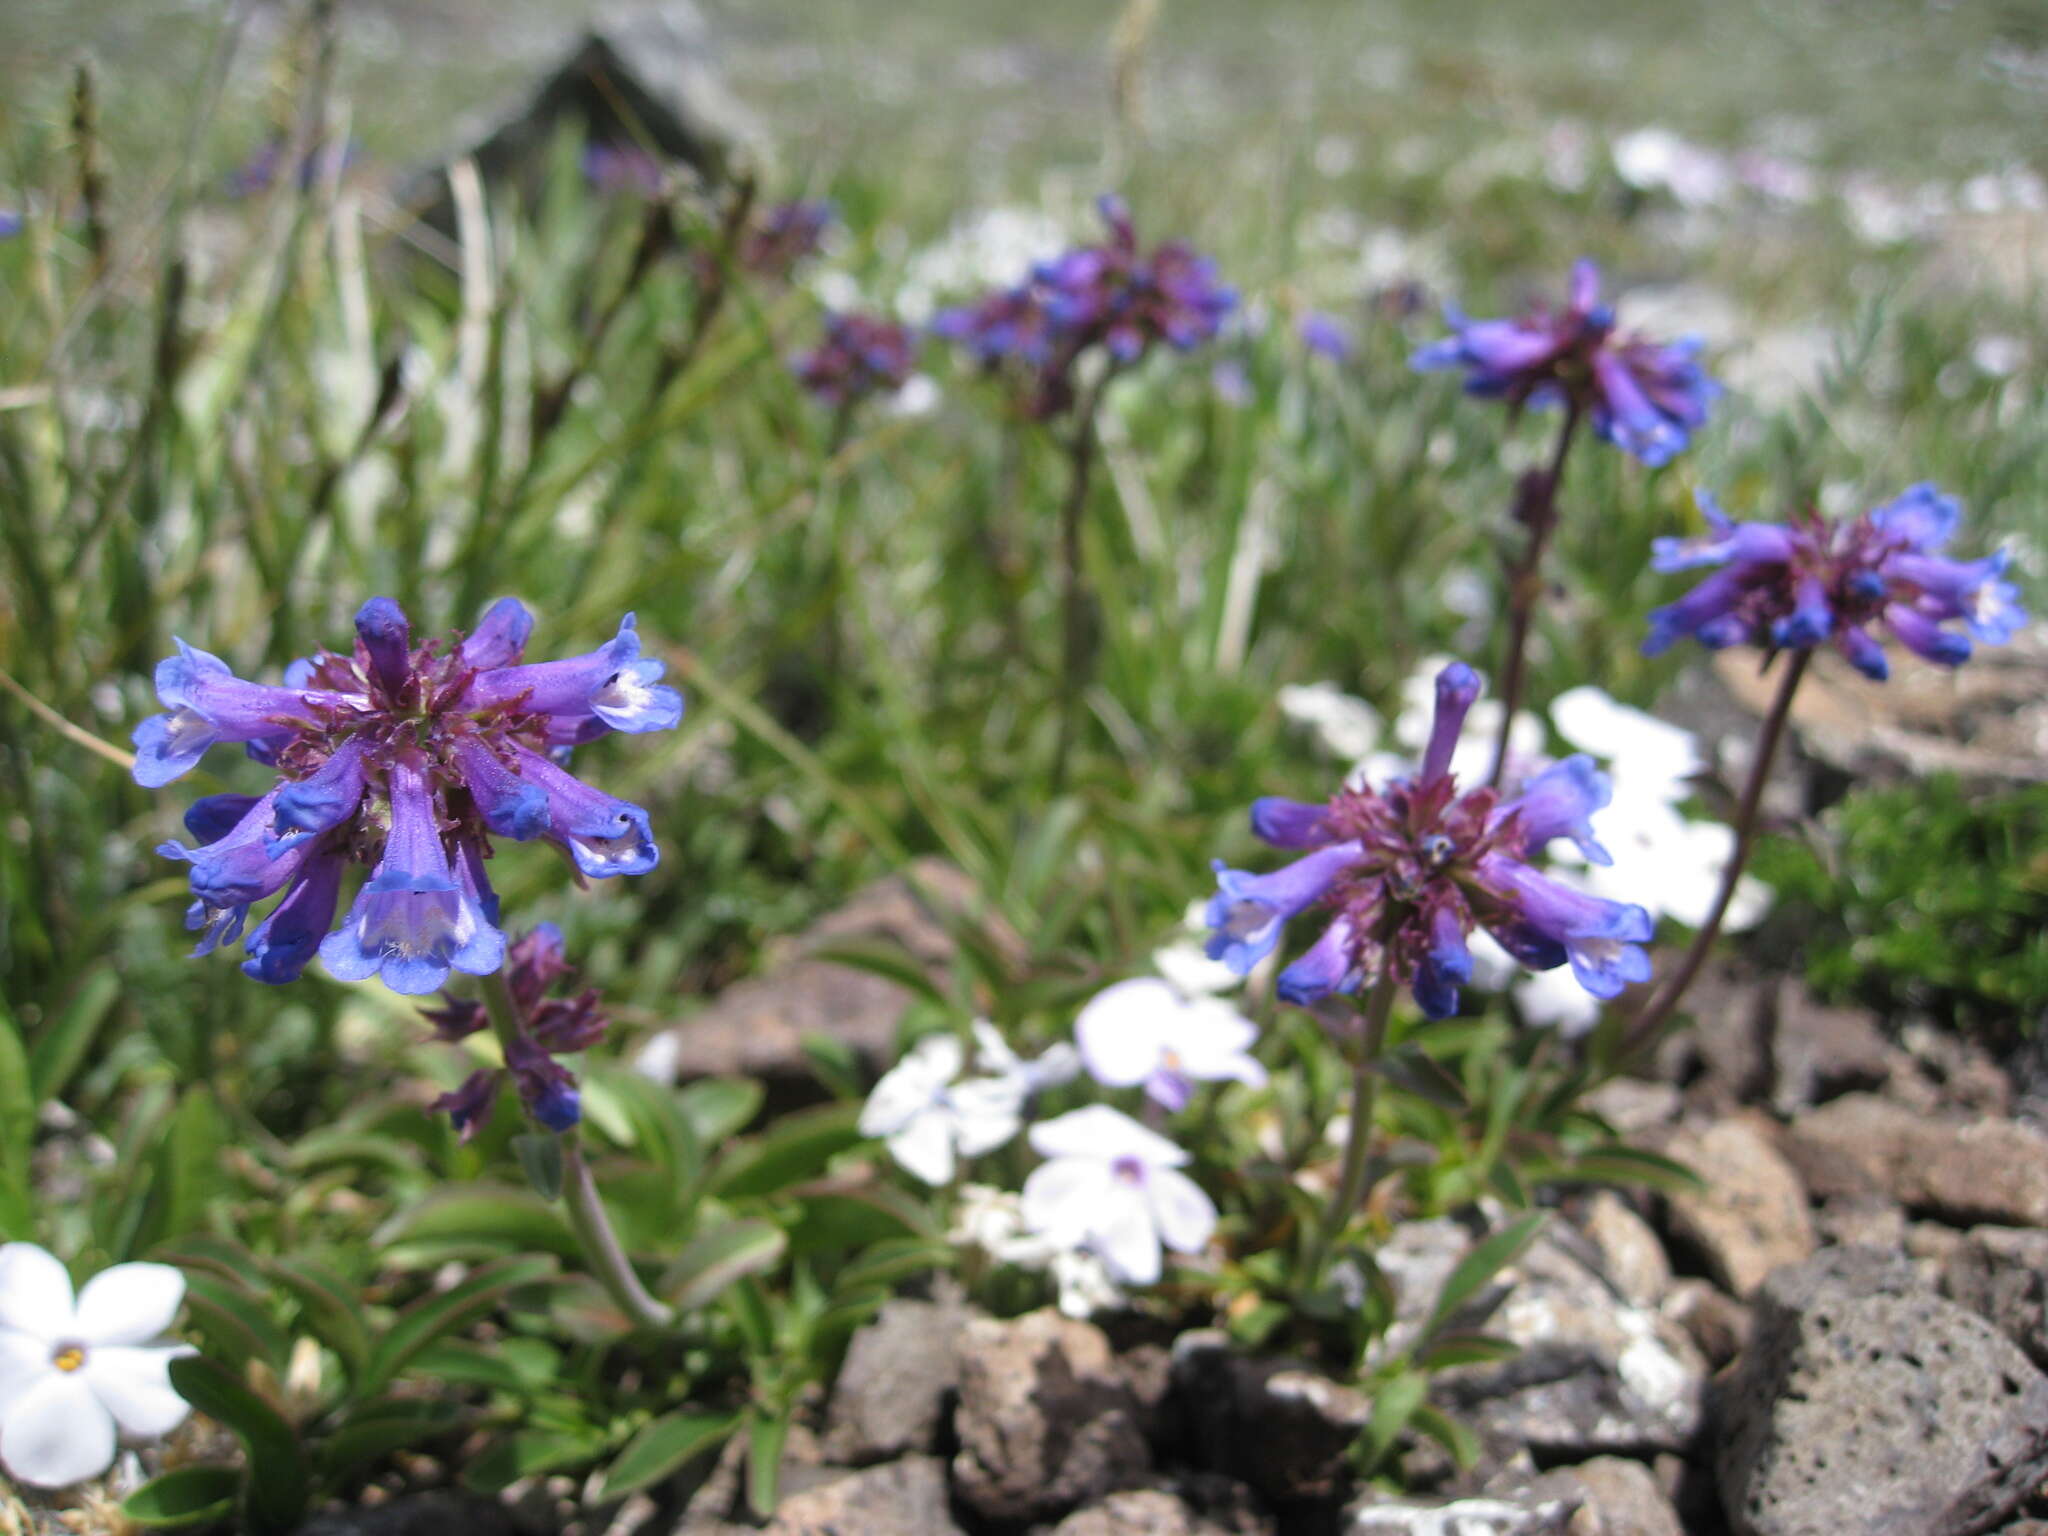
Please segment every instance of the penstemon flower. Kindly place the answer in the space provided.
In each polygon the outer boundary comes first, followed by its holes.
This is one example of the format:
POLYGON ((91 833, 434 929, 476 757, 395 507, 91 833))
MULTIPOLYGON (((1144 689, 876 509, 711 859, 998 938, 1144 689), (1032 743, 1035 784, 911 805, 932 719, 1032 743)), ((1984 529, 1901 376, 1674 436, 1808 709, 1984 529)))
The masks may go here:
POLYGON ((520 665, 532 616, 512 598, 496 604, 473 634, 413 646, 407 619, 394 601, 376 597, 359 610, 353 654, 323 653, 288 667, 281 687, 243 681, 216 657, 186 645, 157 668, 155 685, 166 710, 137 726, 135 778, 150 788, 171 783, 220 742, 237 743, 281 774, 267 794, 205 796, 185 816, 196 844, 165 843, 158 852, 190 863, 194 901, 186 917, 201 955, 240 936, 252 906, 282 891, 284 897, 247 937, 243 973, 273 985, 297 979, 316 951, 332 974, 345 981, 381 977, 394 992, 419 996, 439 989, 453 970, 487 975, 504 959, 497 900, 485 872, 492 836, 552 842, 589 878, 646 873, 659 859, 645 810, 585 785, 560 765, 572 748, 609 733, 668 730, 681 720, 681 695, 658 682, 663 664, 642 654, 631 614, 610 643, 579 658, 520 665), (346 865, 372 866, 338 928, 333 924, 346 865))
POLYGON ((1317 907, 1330 916, 1321 938, 1277 978, 1279 996, 1300 1005, 1386 977, 1407 983, 1424 1014, 1437 1019, 1453 1013, 1474 965, 1466 940, 1475 927, 1483 927, 1522 965, 1541 971, 1569 962, 1581 987, 1605 999, 1650 975, 1645 943, 1654 926, 1642 907, 1591 896, 1539 873, 1531 862, 1553 838, 1566 837, 1593 863, 1607 862, 1589 820, 1609 799, 1608 783, 1585 755, 1570 757, 1531 777, 1517 798, 1505 802, 1488 786, 1462 792, 1450 765, 1465 716, 1479 692, 1479 679, 1469 666, 1454 661, 1437 676, 1437 717, 1416 776, 1343 788, 1326 805, 1267 798, 1252 806, 1252 830, 1270 845, 1307 851, 1298 861, 1263 877, 1216 864, 1219 889, 1209 906, 1210 955, 1245 973, 1278 947, 1286 921, 1317 907))
POLYGON ((901 324, 875 316, 851 313, 828 315, 824 338, 818 347, 792 357, 790 365, 802 386, 821 402, 834 406, 851 404, 876 393, 897 391, 909 380, 915 361, 915 345, 911 332, 901 324))
POLYGON ((9 1477, 39 1487, 58 1488, 99 1475, 114 1461, 118 1435, 147 1440, 169 1434, 191 1411, 169 1382, 170 1361, 196 1352, 188 1345, 163 1343, 183 1300, 185 1281, 178 1269, 155 1263, 126 1263, 103 1270, 75 1295, 67 1270, 55 1256, 30 1242, 0 1244, 0 1463, 9 1477))
POLYGON ((1692 433, 1705 423, 1709 404, 1721 389, 1698 365, 1699 341, 1693 337, 1666 344, 1633 335, 1617 335, 1615 311, 1599 301, 1599 271, 1593 261, 1581 259, 1573 268, 1568 303, 1561 311, 1542 306, 1510 319, 1471 320, 1450 305, 1445 312, 1455 334, 1417 350, 1410 362, 1418 370, 1463 368, 1467 393, 1506 400, 1509 405, 1568 403, 1588 416, 1597 434, 1652 467, 1664 464, 1687 446, 1692 433))
POLYGON ((1701 538, 1656 540, 1652 564, 1659 572, 1718 567, 1681 599, 1652 613, 1644 654, 1657 654, 1688 635, 1714 650, 1741 643, 1776 650, 1807 650, 1829 641, 1859 670, 1880 682, 1890 675, 1888 659, 1871 629, 1880 625, 1921 658, 1946 667, 1959 665, 1972 654, 1972 637, 1987 644, 2003 644, 2027 621, 2014 585, 2002 579, 2009 558, 2003 550, 1976 561, 1956 561, 1940 555, 1962 517, 1959 503, 1925 482, 1854 518, 1831 522, 1808 509, 1786 524, 1735 522, 1702 492, 1698 501, 1711 531, 1701 538), (1967 633, 1944 627, 1959 621, 1967 633))

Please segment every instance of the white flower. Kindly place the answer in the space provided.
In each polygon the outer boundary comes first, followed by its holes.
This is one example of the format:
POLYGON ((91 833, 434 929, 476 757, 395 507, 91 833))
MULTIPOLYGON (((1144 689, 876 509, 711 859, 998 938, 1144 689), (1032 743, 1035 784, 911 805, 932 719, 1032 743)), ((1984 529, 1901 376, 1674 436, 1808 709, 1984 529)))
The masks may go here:
POLYGON ((873 1089, 857 1123, 861 1135, 883 1138, 892 1157, 914 1176, 935 1187, 952 1181, 959 1158, 980 1156, 1010 1141, 1021 1127, 1024 1102, 1033 1092, 1073 1078, 1080 1068, 1072 1047, 1058 1045, 1034 1062, 1021 1061, 986 1020, 973 1024, 979 1062, 994 1074, 961 1079, 967 1052, 957 1035, 941 1034, 923 1038, 873 1089))
POLYGON ((1195 997, 1235 990, 1245 985, 1247 977, 1236 972, 1224 961, 1211 959, 1206 951, 1208 901, 1203 899, 1191 903, 1186 909, 1183 920, 1183 937, 1155 950, 1152 955, 1153 968, 1183 996, 1195 997))
POLYGON ((1086 1319, 1102 1312, 1115 1310, 1123 1305, 1125 1296, 1102 1258, 1087 1249, 1071 1249, 1057 1252, 1051 1260, 1050 1271, 1057 1287, 1057 1305, 1062 1314, 1071 1318, 1086 1319))
POLYGON ((1344 692, 1335 682, 1324 681, 1310 684, 1282 686, 1275 697, 1284 720, 1311 733, 1319 745, 1333 757, 1355 762, 1375 750, 1381 731, 1381 718, 1368 702, 1344 692))
POLYGON ((1095 1104, 1032 1127, 1029 1143, 1048 1161, 1030 1175, 1023 1189, 1022 1210, 1027 1227, 1065 1249, 1086 1249, 1101 1258, 1111 1278, 1122 1284, 1149 1285, 1161 1276, 1161 1245, 1183 1254, 1200 1253, 1215 1227, 1216 1210, 1202 1189, 1178 1169, 1189 1160, 1183 1150, 1113 1109, 1095 1104))
POLYGON ((1142 1086, 1149 1097, 1171 1112, 1187 1107, 1197 1081, 1236 1080, 1257 1088, 1267 1081, 1264 1067, 1248 1053, 1257 1036, 1257 1026, 1227 1004, 1212 998, 1186 998, 1165 981, 1148 977, 1116 982, 1089 1001, 1076 1019, 1075 1033, 1082 1061, 1097 1082, 1110 1087, 1142 1086))
POLYGON ((25 1241, 0 1245, 0 1465, 17 1481, 46 1488, 62 1487, 98 1475, 113 1463, 118 1433, 134 1438, 159 1438, 181 1423, 190 1410, 169 1383, 169 1361, 194 1352, 190 1346, 155 1343, 169 1330, 184 1296, 184 1278, 174 1267, 149 1263, 123 1263, 99 1273, 75 1296, 66 1268, 46 1250, 25 1241))

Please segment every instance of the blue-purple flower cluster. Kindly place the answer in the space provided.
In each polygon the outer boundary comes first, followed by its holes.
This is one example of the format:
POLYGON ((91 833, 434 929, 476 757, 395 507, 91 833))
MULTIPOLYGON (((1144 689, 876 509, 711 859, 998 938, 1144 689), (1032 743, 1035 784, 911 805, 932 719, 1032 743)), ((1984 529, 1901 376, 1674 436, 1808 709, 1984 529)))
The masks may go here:
POLYGON ((1141 252, 1127 207, 1119 198, 1104 196, 1097 203, 1110 235, 1106 241, 1077 248, 1035 266, 1023 284, 992 293, 971 305, 942 312, 933 325, 937 333, 960 344, 983 366, 1006 369, 1017 375, 1025 414, 1040 421, 1060 414, 1074 403, 1074 366, 1090 349, 1101 348, 1116 367, 1134 364, 1156 343, 1184 351, 1214 338, 1238 301, 1234 289, 1219 281, 1213 261, 1174 240, 1141 252))
POLYGON ((824 404, 838 406, 859 401, 873 394, 898 390, 908 381, 914 367, 916 342, 908 327, 882 317, 853 313, 827 315, 824 338, 816 348, 795 355, 789 364, 803 387, 824 404))
POLYGON ((1534 776, 1518 797, 1504 803, 1490 786, 1461 792, 1449 765, 1464 719, 1480 690, 1479 677, 1464 663, 1451 663, 1437 677, 1436 715, 1417 775, 1340 791, 1324 805, 1268 797, 1253 804, 1252 829, 1271 846, 1305 851, 1304 857, 1270 874, 1256 875, 1217 864, 1218 891, 1208 906, 1209 954, 1243 975, 1278 948, 1286 922, 1316 907, 1330 914, 1321 938, 1279 974, 1276 991, 1287 1001, 1303 1005, 1389 976, 1407 984, 1423 1013, 1437 1019, 1453 1014, 1474 968, 1466 937, 1482 926, 1521 964, 1540 971, 1569 963, 1578 982, 1596 997, 1611 998, 1648 976, 1652 920, 1642 907, 1594 897, 1541 874, 1531 863, 1554 838, 1566 838, 1596 864, 1612 861, 1593 836, 1590 817, 1611 799, 1608 782, 1586 755, 1570 756, 1534 776))
POLYGON ((407 618, 393 600, 376 597, 359 610, 352 654, 325 653, 291 664, 281 687, 239 680, 219 658, 186 645, 156 668, 156 689, 165 709, 134 730, 136 781, 157 788, 185 774, 217 743, 242 743, 251 757, 278 768, 278 782, 264 795, 216 794, 197 801, 184 818, 195 844, 165 843, 158 852, 192 864, 188 927, 200 934, 197 955, 240 937, 253 906, 282 892, 282 899, 245 938, 244 974, 275 985, 297 979, 316 952, 332 975, 351 982, 377 975, 394 991, 417 996, 441 988, 452 970, 484 975, 499 968, 504 950, 496 899, 485 872, 492 836, 547 840, 589 878, 645 873, 659 859, 646 810, 581 783, 563 767, 572 748, 611 733, 672 729, 683 714, 680 694, 658 682, 663 664, 642 654, 631 614, 612 641, 585 656, 521 665, 533 617, 514 599, 499 601, 472 634, 413 646, 407 618), (372 869, 337 928, 333 925, 347 864, 372 869))
POLYGON ((1717 567, 1683 598, 1652 613, 1644 653, 1657 654, 1688 635, 1713 649, 1748 643, 1771 651, 1809 649, 1829 641, 1859 670, 1880 681, 1890 674, 1884 647, 1871 629, 1881 626, 1923 659, 1945 666, 1959 665, 1972 654, 1972 637, 1987 644, 2005 643, 2027 621, 2015 586, 2002 578, 2009 559, 2003 550, 1974 561, 1956 561, 1940 555, 1961 520, 1960 503, 1925 482, 1854 518, 1831 522, 1809 508, 1786 524, 1734 522, 1705 493, 1698 498, 1710 532, 1694 539, 1660 538, 1653 547, 1653 567, 1661 572, 1717 567))
MULTIPOLYGON (((591 1049, 603 1039, 609 1021, 598 1005, 598 993, 589 987, 567 997, 549 995, 573 974, 559 928, 544 922, 509 945, 506 960, 506 986, 518 1013, 519 1027, 506 1044, 504 1068, 475 1070, 457 1089, 436 1099, 430 1107, 448 1113, 462 1140, 468 1141, 488 1118, 508 1075, 531 1117, 547 1129, 564 1132, 580 1121, 580 1095, 573 1075, 555 1058, 591 1049)), ((473 998, 449 996, 439 1009, 424 1010, 437 1039, 456 1043, 491 1026, 485 1004, 473 998)))
POLYGON ((1699 365, 1700 340, 1688 337, 1668 344, 1616 333, 1615 311, 1599 301, 1599 271, 1590 260, 1580 260, 1573 269, 1568 304, 1560 311, 1542 305, 1514 319, 1471 320, 1449 305, 1445 315, 1455 334, 1417 350, 1410 363, 1419 370, 1463 368, 1467 393, 1504 400, 1511 406, 1565 404, 1583 413, 1599 436, 1653 467, 1664 464, 1687 446, 1694 431, 1704 424, 1710 403, 1722 391, 1699 365))

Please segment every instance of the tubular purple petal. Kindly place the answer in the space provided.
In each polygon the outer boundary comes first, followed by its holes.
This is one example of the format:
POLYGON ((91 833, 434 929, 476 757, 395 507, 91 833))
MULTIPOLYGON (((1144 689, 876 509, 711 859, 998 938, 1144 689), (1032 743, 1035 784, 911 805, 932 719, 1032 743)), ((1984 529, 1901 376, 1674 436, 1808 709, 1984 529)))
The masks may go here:
POLYGON ((1958 500, 1941 492, 1932 482, 1922 482, 1909 488, 1891 502, 1873 509, 1869 514, 1871 525, 1906 548, 1922 554, 1933 554, 1948 542, 1961 520, 1962 510, 1958 500))
POLYGON ((1257 876, 1215 863, 1219 891, 1209 903, 1205 919, 1213 931, 1206 948, 1210 958, 1224 961, 1236 974, 1244 975, 1277 946, 1283 924, 1321 899, 1362 851, 1358 842, 1344 842, 1319 849, 1269 875, 1257 876))
POLYGON ((162 787, 184 774, 217 742, 245 742, 289 733, 296 722, 310 723, 317 717, 309 699, 324 696, 238 680, 221 659, 177 641, 179 654, 158 664, 155 675, 156 691, 167 712, 144 720, 131 733, 138 753, 133 775, 143 787, 162 787))
POLYGON ((1499 816, 1516 815, 1522 834, 1522 855, 1538 852, 1553 838, 1567 837, 1592 864, 1604 866, 1612 864, 1612 857, 1596 839, 1591 826, 1591 814, 1611 803, 1611 783, 1589 756, 1581 752, 1553 764, 1530 780, 1519 798, 1502 807, 1499 816))
POLYGON ((1448 772, 1466 717, 1482 686, 1477 675, 1466 663, 1454 661, 1445 666, 1437 677, 1435 687, 1436 703, 1431 732, 1418 777, 1418 784, 1426 785, 1444 777, 1448 772))
POLYGON ((524 842, 545 835, 551 825, 548 795, 540 786, 526 781, 482 740, 472 737, 458 741, 453 750, 456 764, 487 829, 493 834, 524 842))
POLYGON ((514 666, 520 661, 533 626, 533 616, 517 599, 506 597, 493 604, 471 634, 464 639, 458 649, 459 661, 464 666, 480 672, 514 666))
POLYGON ((1300 1006, 1306 1006, 1334 993, 1355 991, 1362 981, 1353 952, 1354 925, 1348 917, 1340 915, 1332 921, 1313 945, 1279 974, 1275 982, 1276 993, 1282 1000, 1300 1006))
POLYGON ((604 647, 580 657, 495 670, 479 674, 471 683, 466 697, 472 708, 509 703, 535 714, 572 718, 594 716, 610 728, 633 734, 668 729, 680 722, 683 706, 680 694, 655 682, 665 669, 658 660, 641 657, 634 615, 628 614, 621 622, 617 636, 604 647))
POLYGON ((594 789, 540 755, 515 746, 520 778, 544 791, 548 798, 549 838, 566 846, 581 873, 591 878, 642 874, 656 867, 660 856, 652 837, 648 814, 642 808, 594 789))
POLYGON ((362 605, 354 620, 362 653, 368 664, 368 673, 392 701, 401 700, 411 679, 409 622, 397 602, 387 597, 374 597, 362 605))
POLYGON ((276 858, 298 843, 331 830, 354 816, 366 790, 363 742, 358 737, 344 742, 312 776, 279 786, 274 803, 272 824, 265 832, 266 849, 276 858))
POLYGON ((1276 797, 1265 797, 1253 802, 1250 813, 1251 828, 1255 836, 1274 847, 1305 850, 1317 848, 1338 840, 1338 834, 1327 825, 1328 804, 1302 802, 1276 797))
POLYGON ((280 985, 296 980, 317 952, 335 917, 345 859, 339 851, 327 850, 312 854, 284 898, 249 935, 245 945, 248 956, 239 966, 244 975, 266 984, 280 985))
POLYGON ((1883 619, 1894 635, 1913 652, 1933 664, 1952 667, 1966 662, 1972 653, 1972 643, 1967 636, 1940 628, 1940 621, 1906 604, 1894 603, 1884 608, 1883 619))
POLYGON ((183 818, 185 827, 201 846, 216 842, 233 830, 257 802, 258 797, 246 794, 224 793, 202 797, 187 808, 183 818))

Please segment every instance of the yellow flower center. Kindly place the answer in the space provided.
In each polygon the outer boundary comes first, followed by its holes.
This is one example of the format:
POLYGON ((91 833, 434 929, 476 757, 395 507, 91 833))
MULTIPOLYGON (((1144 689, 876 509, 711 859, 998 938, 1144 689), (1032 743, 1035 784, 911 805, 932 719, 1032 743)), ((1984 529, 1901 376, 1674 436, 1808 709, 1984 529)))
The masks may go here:
POLYGON ((81 1347, 73 1345, 60 1349, 53 1357, 53 1363, 58 1370, 68 1373, 77 1371, 85 1362, 85 1352, 81 1347))

